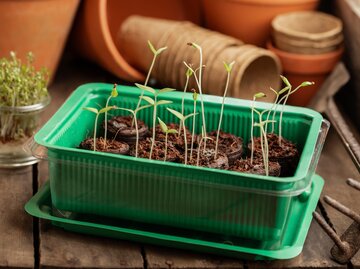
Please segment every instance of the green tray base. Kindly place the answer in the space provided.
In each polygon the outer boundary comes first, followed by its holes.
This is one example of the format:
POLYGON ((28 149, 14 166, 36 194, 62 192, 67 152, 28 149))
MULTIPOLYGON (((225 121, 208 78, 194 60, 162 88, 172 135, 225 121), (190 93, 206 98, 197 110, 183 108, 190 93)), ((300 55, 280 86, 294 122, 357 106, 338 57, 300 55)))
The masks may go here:
MULTIPOLYGON (((301 223, 297 223, 301 228, 295 238, 292 245, 284 246, 279 249, 273 250, 259 242, 254 242, 250 240, 231 238, 231 240, 211 234, 202 234, 197 231, 192 231, 159 226, 132 222, 124 220, 105 219, 104 217, 100 217, 61 211, 52 207, 51 200, 50 185, 48 181, 35 196, 31 198, 25 206, 25 210, 31 215, 40 218, 52 221, 53 225, 64 228, 66 230, 82 233, 91 234, 151 244, 191 250, 195 251, 215 254, 238 258, 256 260, 287 259, 293 258, 301 253, 306 236, 312 220, 312 213, 315 209, 321 193, 324 183, 323 179, 319 176, 315 175, 312 182, 311 192, 302 210, 303 216, 301 223)), ((284 237, 288 236, 285 230, 284 237)))

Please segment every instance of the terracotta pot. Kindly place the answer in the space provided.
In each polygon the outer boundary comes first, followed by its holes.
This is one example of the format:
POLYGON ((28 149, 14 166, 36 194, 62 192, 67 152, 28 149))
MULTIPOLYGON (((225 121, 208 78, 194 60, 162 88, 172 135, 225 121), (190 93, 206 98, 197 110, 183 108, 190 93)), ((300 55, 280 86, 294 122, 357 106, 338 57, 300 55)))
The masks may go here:
POLYGON ((272 21, 273 37, 274 45, 278 48, 284 51, 307 54, 317 54, 329 52, 336 49, 341 45, 343 40, 342 29, 342 24, 341 20, 331 15, 320 12, 306 11, 294 12, 283 14, 278 16, 272 21))
POLYGON ((2 0, 0 3, 0 19, 1 23, 0 32, 0 57, 8 57, 11 50, 15 51, 18 57, 25 61, 28 51, 34 52, 35 58, 34 66, 37 68, 45 67, 49 69, 52 78, 55 74, 59 61, 80 0, 20 0, 16 1, 10 0, 2 0))
POLYGON ((89 59, 96 62, 104 68, 120 78, 131 81, 139 81, 144 79, 144 75, 129 64, 120 53, 121 43, 115 44, 115 40, 123 21, 129 16, 133 14, 177 20, 190 20, 196 22, 200 21, 198 2, 199 0, 192 2, 189 0, 184 1, 178 0, 174 1, 162 0, 155 0, 151 1, 143 0, 124 1, 112 0, 92 0, 88 1, 83 1, 74 33, 73 40, 80 54, 89 59), (186 5, 195 5, 195 9, 188 14, 186 5))
POLYGON ((282 63, 284 74, 288 79, 291 84, 295 87, 305 81, 311 81, 315 82, 315 85, 301 89, 289 97, 288 104, 302 106, 306 106, 329 74, 338 62, 343 54, 343 47, 341 47, 335 51, 316 55, 296 54, 283 51, 274 47, 269 41, 266 47, 277 55, 282 63))
POLYGON ((253 44, 259 46, 264 46, 266 41, 270 37, 271 25, 271 21, 276 15, 288 12, 300 10, 312 10, 316 8, 318 4, 318 0, 271 0, 273 1, 265 0, 203 0, 203 7, 204 11, 205 25, 209 28, 238 38, 246 43, 253 44))

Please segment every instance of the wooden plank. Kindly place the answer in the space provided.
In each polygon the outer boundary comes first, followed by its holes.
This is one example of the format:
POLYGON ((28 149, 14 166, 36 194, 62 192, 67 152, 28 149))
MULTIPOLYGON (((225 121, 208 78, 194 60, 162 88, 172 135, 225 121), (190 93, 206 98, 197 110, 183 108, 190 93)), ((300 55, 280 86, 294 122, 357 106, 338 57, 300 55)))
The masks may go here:
POLYGON ((332 245, 332 242, 326 234, 322 231, 320 226, 313 220, 306 239, 302 253, 294 259, 286 260, 282 260, 263 262, 246 262, 247 268, 270 268, 274 269, 281 268, 290 268, 294 269, 307 268, 335 268, 347 268, 347 265, 340 265, 333 261, 330 257, 329 250, 332 245))
MULTIPOLYGON (((143 268, 143 259, 140 246, 136 244, 123 241, 78 234, 66 231, 52 226, 48 221, 40 221, 40 242, 39 247, 40 257, 39 261, 40 267, 51 268, 143 268)), ((52 98, 52 103, 47 112, 44 121, 51 117, 76 87, 91 80, 105 81, 108 76, 107 74, 91 65, 90 69, 82 64, 72 63, 61 67, 59 74, 50 90, 52 98)), ((42 161, 39 165, 39 181, 41 186, 48 178, 48 169, 46 161, 42 161)))
MULTIPOLYGON (((326 183, 323 191, 323 195, 328 195, 358 212, 360 211, 360 193, 346 184, 346 179, 350 177, 359 180, 359 173, 349 157, 337 134, 333 131, 331 131, 328 136, 318 167, 318 173, 326 179, 326 183)), ((342 234, 353 221, 324 203, 325 210, 337 233, 342 234)), ((358 253, 351 261, 355 269, 356 268, 360 268, 360 253, 358 253)))
POLYGON ((239 260, 215 256, 207 254, 201 254, 182 250, 151 246, 146 246, 145 249, 147 268, 152 269, 165 269, 169 268, 174 269, 178 269, 203 268, 201 269, 210 268, 243 268, 243 262, 239 260))
POLYGON ((31 197, 33 193, 32 188, 32 170, 30 165, 30 167, 19 169, 0 169, 0 233, 1 237, 0 242, 0 267, 13 268, 34 268, 34 263, 33 226, 33 222, 32 217, 27 214, 24 209, 24 205, 31 197))

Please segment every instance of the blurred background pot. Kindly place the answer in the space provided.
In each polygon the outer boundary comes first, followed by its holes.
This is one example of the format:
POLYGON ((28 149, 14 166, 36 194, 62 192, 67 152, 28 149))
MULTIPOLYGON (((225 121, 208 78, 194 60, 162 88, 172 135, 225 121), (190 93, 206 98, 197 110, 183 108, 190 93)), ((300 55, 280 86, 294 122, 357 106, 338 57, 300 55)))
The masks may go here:
POLYGON ((25 61, 26 55, 29 51, 33 52, 36 58, 35 65, 37 69, 41 67, 47 67, 52 78, 55 74, 60 58, 80 0, 8 0, 0 0, 0 20, 1 24, 0 31, 0 57, 9 55, 10 51, 15 51, 18 57, 25 61))
POLYGON ((123 79, 130 81, 140 81, 144 79, 143 73, 130 65, 119 51, 121 51, 121 43, 115 44, 116 36, 124 20, 130 15, 135 14, 160 18, 179 20, 189 20, 199 24, 200 18, 200 4, 199 0, 176 0, 172 1, 164 0, 154 0, 152 1, 144 0, 122 1, 116 0, 93 0, 89 1, 83 1, 80 9, 79 16, 76 22, 74 34, 72 37, 74 45, 82 56, 95 62, 113 74, 123 79))
POLYGON ((288 79, 291 84, 295 87, 305 81, 313 81, 315 84, 300 90, 293 94, 289 97, 288 104, 300 106, 306 106, 324 81, 329 73, 330 73, 341 58, 344 49, 341 47, 336 50, 331 52, 313 55, 309 54, 298 54, 284 51, 274 47, 272 43, 268 41, 267 48, 276 54, 279 58, 282 64, 284 74, 288 79))
POLYGON ((271 21, 276 15, 292 11, 303 10, 314 10, 318 4, 318 0, 234 0, 203 0, 204 15, 206 27, 232 36, 238 38, 246 43, 253 44, 259 46, 265 46, 266 41, 270 37, 271 25, 271 21))

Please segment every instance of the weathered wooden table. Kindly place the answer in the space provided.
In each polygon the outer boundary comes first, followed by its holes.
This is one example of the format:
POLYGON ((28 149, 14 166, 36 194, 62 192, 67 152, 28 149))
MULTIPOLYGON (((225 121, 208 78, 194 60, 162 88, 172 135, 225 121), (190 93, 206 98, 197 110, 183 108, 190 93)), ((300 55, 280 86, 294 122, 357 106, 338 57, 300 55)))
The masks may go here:
MULTIPOLYGON (((0 267, 11 268, 36 268, 40 267, 59 268, 266 268, 360 268, 360 252, 346 265, 339 265, 330 258, 329 250, 333 244, 316 222, 312 222, 302 254, 291 260, 267 262, 252 262, 195 253, 188 251, 158 247, 130 242, 71 233, 52 226, 49 222, 35 219, 25 213, 24 205, 47 179, 48 175, 46 162, 42 162, 34 166, 16 170, 0 169, 0 267)), ((329 134, 321 157, 317 171, 325 180, 325 185, 322 196, 327 194, 359 211, 360 207, 360 194, 346 185, 345 181, 349 176, 359 180, 358 172, 348 156, 335 131, 331 130, 329 134)), ((88 82, 97 82, 121 83, 92 64, 80 61, 74 62, 66 62, 62 64, 54 83, 50 88, 53 100, 51 105, 47 111, 46 119, 50 117, 78 85, 88 82)), ((340 234, 353 222, 325 204, 320 203, 318 209, 334 228, 336 232, 340 234)))

